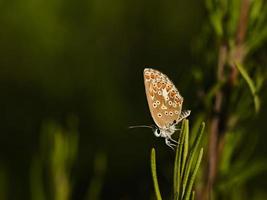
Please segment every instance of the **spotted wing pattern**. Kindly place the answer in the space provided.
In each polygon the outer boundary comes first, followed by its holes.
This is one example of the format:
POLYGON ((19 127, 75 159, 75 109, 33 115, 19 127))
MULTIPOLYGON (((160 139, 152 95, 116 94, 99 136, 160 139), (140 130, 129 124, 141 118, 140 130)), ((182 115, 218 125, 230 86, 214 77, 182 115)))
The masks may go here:
POLYGON ((158 127, 164 129, 168 129, 169 127, 177 122, 180 116, 182 107, 183 99, 174 85, 168 77, 164 74, 157 70, 149 68, 144 68, 144 81, 146 94, 149 107, 152 117, 154 121, 158 127))

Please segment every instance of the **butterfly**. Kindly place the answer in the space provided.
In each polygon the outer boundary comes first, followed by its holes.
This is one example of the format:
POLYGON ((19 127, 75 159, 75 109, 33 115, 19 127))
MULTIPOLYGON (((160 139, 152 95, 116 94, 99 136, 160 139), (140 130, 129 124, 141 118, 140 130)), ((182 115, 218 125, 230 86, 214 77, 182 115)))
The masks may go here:
POLYGON ((157 70, 150 68, 145 68, 143 73, 144 79, 145 91, 150 112, 153 119, 156 125, 157 126, 142 126, 144 127, 148 127, 152 128, 155 136, 157 137, 161 137, 165 138, 166 145, 172 148, 176 146, 177 142, 171 137, 177 129, 176 126, 177 124, 190 115, 191 111, 187 110, 182 112, 183 97, 180 94, 175 86, 169 78, 164 74, 157 70))

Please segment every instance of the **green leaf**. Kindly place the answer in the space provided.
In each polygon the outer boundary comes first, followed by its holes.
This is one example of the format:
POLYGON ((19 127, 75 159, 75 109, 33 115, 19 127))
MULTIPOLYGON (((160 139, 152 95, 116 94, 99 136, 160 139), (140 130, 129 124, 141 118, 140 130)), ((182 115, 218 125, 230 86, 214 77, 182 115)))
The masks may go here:
POLYGON ((235 40, 235 36, 237 29, 240 16, 240 7, 241 1, 239 0, 234 0, 232 1, 227 1, 229 4, 227 10, 228 20, 224 23, 226 23, 225 31, 227 31, 227 33, 230 41, 231 40, 235 40))
POLYGON ((151 153, 151 167, 152 175, 154 186, 156 196, 157 200, 162 200, 158 183, 156 169, 156 155, 155 150, 156 149, 152 148, 151 153))
POLYGON ((182 155, 185 132, 186 126, 187 125, 189 124, 185 122, 189 120, 185 120, 187 119, 183 120, 180 134, 178 139, 178 143, 176 153, 174 167, 174 196, 179 196, 180 194, 180 189, 181 185, 180 185, 182 181, 181 178, 181 173, 182 159, 182 155))
POLYGON ((203 113, 197 113, 199 114, 195 115, 195 122, 194 122, 192 127, 190 131, 189 144, 189 145, 191 148, 193 144, 195 140, 195 138, 196 138, 199 131, 200 127, 202 123, 205 118, 205 114, 203 113))
POLYGON ((201 148, 196 164, 194 170, 190 179, 189 184, 186 189, 185 196, 185 200, 189 200, 189 199, 191 195, 192 189, 196 176, 198 170, 203 156, 203 148, 201 148))
POLYGON ((219 12, 216 12, 210 15, 210 17, 211 23, 213 27, 216 34, 219 38, 222 37, 223 33, 222 18, 222 13, 218 11, 219 12))
POLYGON ((185 165, 188 153, 189 139, 189 121, 187 120, 185 120, 184 136, 183 150, 182 163, 181 173, 181 177, 183 176, 184 172, 185 165))
POLYGON ((191 198, 191 200, 194 200, 195 198, 195 191, 192 191, 191 198))
POLYGON ((251 1, 251 7, 250 16, 249 18, 252 23, 254 23, 261 15, 258 14, 261 12, 262 12, 263 4, 263 0, 253 0, 255 1, 251 1))
POLYGON ((222 4, 220 3, 215 2, 211 0, 206 0, 205 3, 206 9, 208 10, 209 14, 210 22, 218 38, 222 37, 223 33, 223 25, 222 21, 224 14, 224 12, 222 4))
POLYGON ((255 50, 256 50, 262 46, 262 45, 266 44, 267 36, 267 27, 263 27, 265 28, 261 28, 258 32, 254 31, 255 33, 248 39, 247 44, 247 48, 250 54, 255 50))
POLYGON ((253 98, 256 114, 259 110, 260 106, 260 101, 258 96, 257 93, 255 85, 253 81, 250 77, 246 70, 245 69, 240 63, 236 63, 236 66, 242 76, 248 85, 253 98))
POLYGON ((193 144, 193 147, 189 154, 189 156, 187 160, 184 174, 183 181, 183 185, 182 196, 183 196, 186 189, 188 179, 191 169, 192 164, 199 145, 205 128, 205 124, 203 121, 199 130, 199 132, 193 144))
POLYGON ((207 107, 210 107, 212 103, 212 100, 215 95, 222 87, 225 83, 225 81, 217 81, 219 82, 215 83, 208 92, 204 100, 207 107))
POLYGON ((233 154, 237 151, 237 147, 240 142, 242 134, 239 133, 241 132, 226 132, 224 138, 224 147, 222 155, 221 153, 220 164, 219 169, 220 173, 225 173, 229 170, 230 170, 232 158, 233 154))

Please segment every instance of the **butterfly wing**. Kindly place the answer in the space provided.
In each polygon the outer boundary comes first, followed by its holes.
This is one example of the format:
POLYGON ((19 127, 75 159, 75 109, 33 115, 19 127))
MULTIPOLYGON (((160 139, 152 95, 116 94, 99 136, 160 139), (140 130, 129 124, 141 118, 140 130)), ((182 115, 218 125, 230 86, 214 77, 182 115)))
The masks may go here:
POLYGON ((159 71, 147 67, 144 71, 144 80, 146 95, 149 107, 152 117, 154 121, 158 127, 163 129, 167 129, 173 124, 177 122, 181 113, 183 98, 178 91, 170 79, 164 74, 159 71))

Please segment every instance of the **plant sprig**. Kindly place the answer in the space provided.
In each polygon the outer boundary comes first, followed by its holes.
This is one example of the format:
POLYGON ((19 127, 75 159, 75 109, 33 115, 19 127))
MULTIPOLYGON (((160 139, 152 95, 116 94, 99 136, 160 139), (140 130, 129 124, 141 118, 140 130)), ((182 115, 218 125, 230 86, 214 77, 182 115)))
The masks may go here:
MULTIPOLYGON (((194 199, 196 193, 193 191, 193 187, 195 180, 203 155, 203 147, 199 148, 200 142, 205 128, 205 124, 203 121, 200 127, 197 135, 194 142, 190 148, 189 145, 189 120, 183 120, 180 134, 178 140, 178 144, 176 150, 174 166, 173 184, 174 192, 174 200, 185 200, 194 199)), ((156 155, 155 150, 156 149, 152 148, 151 155, 151 166, 152 174, 156 196, 157 199, 160 200, 162 199, 160 192, 157 176, 156 169, 156 155)))

